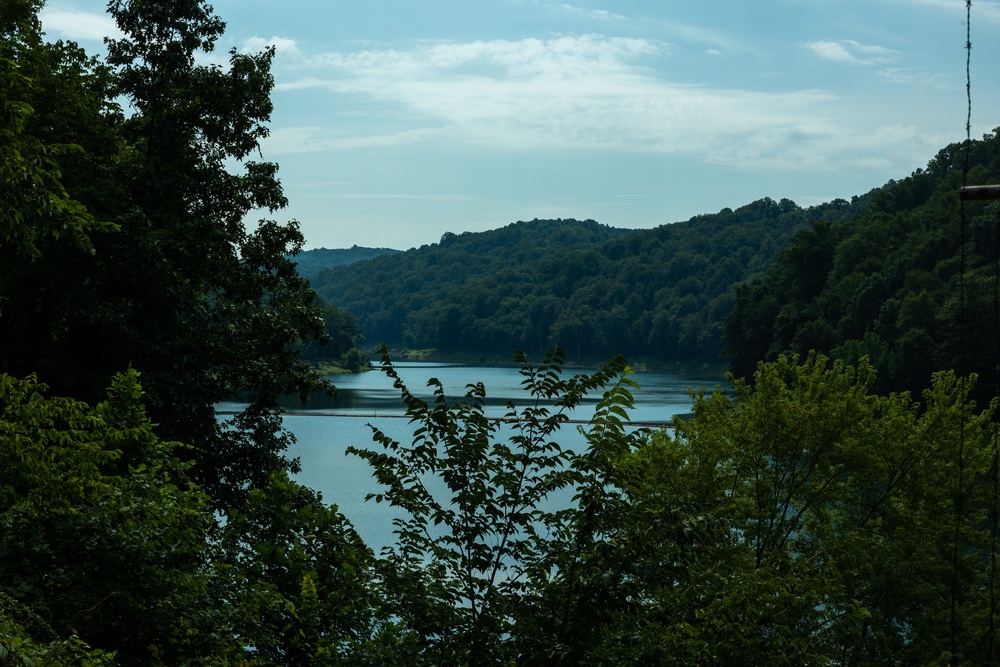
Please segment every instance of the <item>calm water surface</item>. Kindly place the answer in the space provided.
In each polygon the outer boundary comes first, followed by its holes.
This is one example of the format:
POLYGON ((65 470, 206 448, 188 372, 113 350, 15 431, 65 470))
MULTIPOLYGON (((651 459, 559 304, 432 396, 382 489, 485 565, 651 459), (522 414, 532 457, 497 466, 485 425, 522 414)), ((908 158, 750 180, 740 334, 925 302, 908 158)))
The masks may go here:
MULTIPOLYGON (((397 391, 378 370, 355 375, 338 375, 333 378, 339 392, 336 399, 323 399, 309 404, 290 408, 283 422, 298 440, 288 453, 300 459, 302 470, 296 479, 320 492, 326 502, 337 505, 368 545, 377 551, 394 542, 392 519, 399 514, 384 504, 364 501, 365 495, 381 490, 371 477, 371 469, 363 460, 345 453, 346 447, 374 448, 369 423, 402 442, 412 439, 412 431, 397 391)), ((412 393, 423 398, 431 397, 426 381, 433 377, 441 381, 449 398, 461 398, 468 383, 483 382, 487 396, 487 415, 503 416, 507 399, 523 405, 527 398, 520 385, 523 378, 516 368, 479 367, 434 363, 400 363, 394 365, 412 393)), ((634 423, 667 423, 674 415, 690 412, 691 403, 688 393, 689 388, 726 386, 725 377, 715 374, 649 372, 632 375, 643 390, 634 394, 636 406, 629 414, 634 423)), ((564 427, 559 443, 568 448, 582 447, 584 440, 573 424, 564 427)), ((589 421, 600 395, 595 395, 571 414, 571 419, 589 421)), ((566 376, 587 370, 565 370, 566 376)), ((220 411, 236 406, 219 405, 220 411)))

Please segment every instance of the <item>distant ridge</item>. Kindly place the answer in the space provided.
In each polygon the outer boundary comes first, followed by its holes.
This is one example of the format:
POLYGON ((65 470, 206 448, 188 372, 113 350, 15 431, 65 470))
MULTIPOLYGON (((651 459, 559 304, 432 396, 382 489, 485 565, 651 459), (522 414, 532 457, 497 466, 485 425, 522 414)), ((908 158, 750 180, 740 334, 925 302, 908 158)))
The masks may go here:
POLYGON ((294 258, 297 263, 300 275, 308 279, 316 276, 321 270, 342 265, 347 265, 389 254, 397 254, 403 251, 389 248, 373 248, 354 245, 350 248, 344 249, 336 249, 320 248, 304 251, 294 258))
POLYGON ((789 200, 762 199, 743 207, 651 229, 631 230, 614 228, 589 220, 532 220, 481 233, 444 234, 439 242, 358 265, 327 268, 310 280, 322 298, 355 316, 368 343, 384 342, 394 349, 433 350, 435 354, 471 355, 475 358, 507 358, 515 348, 540 356, 549 344, 562 345, 574 360, 597 359, 619 353, 634 359, 650 359, 665 363, 699 361, 718 363, 723 319, 733 309, 737 284, 768 269, 790 234, 814 220, 837 221, 863 210, 866 201, 838 201, 804 210, 789 200))

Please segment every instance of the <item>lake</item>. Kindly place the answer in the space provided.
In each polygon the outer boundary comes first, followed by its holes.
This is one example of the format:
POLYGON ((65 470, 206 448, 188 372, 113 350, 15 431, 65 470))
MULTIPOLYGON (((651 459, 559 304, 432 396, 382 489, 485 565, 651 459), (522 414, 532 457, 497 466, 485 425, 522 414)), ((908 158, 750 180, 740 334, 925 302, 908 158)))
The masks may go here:
MULTIPOLYGON (((376 370, 355 375, 339 375, 332 377, 339 391, 336 399, 321 398, 304 407, 289 408, 283 423, 295 435, 296 443, 288 453, 301 461, 302 470, 295 479, 321 493, 325 501, 336 505, 353 524, 365 542, 377 552, 384 546, 394 542, 392 519, 399 514, 384 504, 364 501, 365 495, 381 490, 372 478, 370 468, 363 460, 345 453, 346 447, 374 448, 369 423, 403 443, 412 438, 412 431, 398 392, 381 372, 376 370)), ((438 377, 450 399, 464 396, 466 384, 482 381, 486 389, 488 416, 501 417, 505 411, 504 404, 508 399, 522 405, 527 397, 520 385, 522 378, 517 368, 484 367, 437 363, 399 362, 394 366, 412 393, 425 399, 432 395, 426 385, 429 378, 438 377)), ((637 404, 630 414, 631 421, 647 424, 666 424, 676 414, 690 413, 689 388, 728 386, 723 376, 716 374, 642 372, 632 376, 643 389, 633 395, 637 404)), ((583 446, 584 439, 570 423, 556 440, 565 447, 573 449, 583 446)), ((569 416, 574 420, 589 421, 600 395, 590 397, 569 416)), ((240 408, 237 404, 222 404, 217 407, 222 411, 240 408)), ((572 368, 564 371, 567 376, 592 370, 572 368)))

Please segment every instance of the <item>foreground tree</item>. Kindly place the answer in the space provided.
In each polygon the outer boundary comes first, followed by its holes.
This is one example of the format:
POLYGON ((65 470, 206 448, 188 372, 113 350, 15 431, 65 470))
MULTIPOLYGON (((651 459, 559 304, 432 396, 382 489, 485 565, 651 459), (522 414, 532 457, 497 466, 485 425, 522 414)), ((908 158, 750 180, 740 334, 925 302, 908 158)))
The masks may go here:
POLYGON ((22 381, 0 374, 0 631, 0 665, 11 656, 45 657, 47 664, 104 664, 112 652, 117 664, 241 664, 246 661, 287 665, 335 664, 362 650, 372 633, 369 578, 372 558, 346 519, 312 492, 276 472, 264 487, 251 492, 246 508, 234 510, 224 526, 217 525, 205 494, 190 481, 190 464, 181 461, 187 447, 159 440, 145 413, 136 371, 117 377, 106 400, 95 407, 70 399, 51 396, 32 376, 22 381))
POLYGON ((227 591, 217 600, 238 610, 232 617, 232 628, 249 657, 262 664, 287 665, 325 665, 344 664, 369 650, 368 641, 375 631, 372 606, 372 556, 348 521, 335 508, 325 505, 317 493, 290 480, 282 473, 274 473, 266 487, 251 491, 246 507, 232 512, 224 530, 221 545, 225 561, 231 568, 227 591))
POLYGON ((786 357, 758 367, 754 387, 736 380, 732 393, 696 393, 692 418, 678 421, 674 430, 645 433, 624 427, 634 384, 620 360, 590 376, 562 377, 558 351, 537 367, 523 366, 528 406, 510 406, 502 419, 487 417, 484 387, 471 384, 464 399, 450 402, 436 380, 430 402, 412 396, 385 357, 382 370, 395 380, 416 430, 412 444, 402 444, 376 431, 382 451, 361 451, 386 489, 373 498, 402 508, 397 546, 384 552, 375 576, 404 661, 457 664, 779 664, 830 665, 929 664, 954 658, 991 655, 995 609, 990 571, 996 516, 989 512, 996 484, 990 424, 996 405, 979 412, 967 397, 974 381, 938 373, 920 405, 906 394, 882 396, 873 393, 874 371, 866 362, 854 368, 815 355, 804 361, 786 357), (586 431, 587 449, 573 452, 556 444, 567 409, 592 390, 605 392, 586 431))
POLYGON ((44 83, 33 81, 34 63, 60 50, 70 66, 77 53, 59 46, 43 45, 37 14, 41 1, 29 2, 9 2, 0 7, 0 34, 8 36, 0 42, 0 182, 0 245, 12 257, 37 259, 40 253, 39 246, 47 241, 63 239, 83 250, 92 250, 88 233, 97 230, 109 230, 111 225, 98 223, 81 202, 71 197, 64 186, 59 160, 83 151, 77 143, 63 143, 64 137, 41 138, 32 132, 32 122, 36 112, 31 102, 45 94, 44 83))
POLYGON ((279 664, 335 663, 350 644, 364 642, 369 615, 364 595, 368 554, 343 516, 289 479, 277 398, 323 386, 298 355, 306 339, 323 328, 312 294, 289 258, 303 243, 297 227, 263 220, 251 232, 242 221, 252 207, 275 209, 284 204, 274 165, 245 160, 266 133, 271 54, 231 55, 229 68, 197 66, 195 52, 211 49, 223 25, 202 2, 116 2, 110 7, 126 37, 108 46, 110 67, 86 56, 75 44, 43 42, 36 0, 13 0, 0 4, 0 85, 4 91, 0 135, 0 385, 0 662, 98 665, 113 659, 120 664, 241 664, 266 657, 279 664), (217 422, 214 404, 239 393, 250 406, 228 423, 217 422), (127 118, 114 101, 123 98, 132 106, 127 118), (231 518, 221 526, 214 520, 220 510, 231 518))
MULTIPOLYGON (((596 487, 591 467, 580 464, 586 457, 558 445, 558 432, 588 395, 611 384, 609 396, 598 407, 595 424, 619 420, 623 377, 629 371, 620 357, 592 374, 562 378, 563 350, 553 349, 537 368, 518 355, 528 404, 519 406, 509 402, 502 418, 487 417, 483 383, 470 385, 464 399, 450 402, 438 380, 429 380, 434 396, 430 403, 413 395, 399 377, 382 347, 382 369, 400 391, 414 430, 413 444, 402 444, 374 428, 376 441, 384 451, 348 449, 369 461, 385 492, 369 497, 402 508, 407 515, 397 521, 398 546, 385 550, 377 566, 377 581, 386 603, 385 616, 398 619, 395 629, 411 652, 405 659, 422 664, 494 664, 518 660, 521 649, 510 639, 523 634, 535 636, 539 625, 528 618, 533 590, 548 578, 554 564, 554 542, 562 538, 571 519, 567 495, 577 486, 585 494, 596 487)), ((585 512, 591 511, 589 498, 583 501, 585 512)))
POLYGON ((18 93, 5 102, 5 121, 12 147, 3 152, 5 181, 31 176, 36 184, 27 192, 5 188, 3 196, 17 198, 0 229, 0 369, 21 377, 34 372, 60 394, 96 403, 114 374, 133 367, 143 372, 147 406, 161 436, 193 444, 194 474, 220 510, 241 504, 252 486, 266 486, 270 473, 294 466, 281 454, 288 442, 277 418, 277 401, 282 394, 304 395, 324 385, 298 355, 307 340, 323 335, 323 322, 308 283, 297 274, 291 259, 304 242, 296 224, 262 221, 251 231, 243 222, 250 209, 276 210, 285 205, 274 164, 249 159, 268 129, 271 51, 255 54, 230 53, 227 67, 197 65, 195 55, 212 50, 225 24, 201 1, 112 2, 109 8, 124 35, 108 44, 107 65, 86 57, 74 44, 43 43, 37 19, 38 0, 13 0, 2 7, 4 25, 16 27, 0 37, 5 86, 18 93), (217 423, 213 404, 237 394, 250 404, 245 413, 225 426, 217 423), (123 114, 114 101, 127 100, 130 114, 123 114))
POLYGON ((47 388, 30 377, 22 381, 0 375, 0 594, 32 609, 58 639, 68 640, 76 636, 96 648, 115 651, 121 662, 160 660, 172 664, 187 664, 201 655, 215 655, 220 660, 237 648, 226 628, 225 611, 210 594, 215 577, 209 563, 208 532, 213 523, 205 495, 190 485, 178 446, 157 439, 144 413, 135 371, 117 378, 106 401, 93 408, 72 399, 47 397, 47 388))
POLYGON ((921 409, 908 395, 879 396, 872 393, 873 371, 865 362, 855 369, 814 356, 804 362, 785 357, 757 368, 755 389, 735 381, 734 396, 698 394, 692 419, 679 422, 673 435, 663 432, 617 462, 618 479, 627 492, 607 558, 593 563, 595 569, 625 567, 629 605, 614 617, 599 654, 641 664, 929 664, 954 653, 968 657, 987 655, 990 581, 986 564, 990 559, 990 418, 995 406, 978 414, 967 398, 971 385, 944 373, 937 375, 921 409))

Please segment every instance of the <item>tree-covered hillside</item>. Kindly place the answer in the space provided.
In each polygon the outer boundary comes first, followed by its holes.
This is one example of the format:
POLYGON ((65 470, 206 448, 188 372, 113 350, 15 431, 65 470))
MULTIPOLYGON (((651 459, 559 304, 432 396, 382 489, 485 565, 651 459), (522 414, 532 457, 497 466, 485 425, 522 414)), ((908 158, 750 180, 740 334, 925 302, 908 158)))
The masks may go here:
POLYGON ((539 353, 551 344, 563 345, 573 357, 601 357, 615 353, 671 360, 716 360, 721 348, 722 319, 733 309, 736 284, 768 268, 792 231, 818 220, 836 222, 865 209, 868 196, 804 209, 787 200, 762 199, 746 206, 648 230, 616 230, 591 221, 557 220, 521 222, 487 233, 446 234, 440 243, 354 265, 322 271, 312 285, 326 299, 356 316, 368 341, 415 348, 434 348, 440 351, 505 356, 514 348, 539 353))
POLYGON ((389 248, 371 248, 354 245, 350 248, 342 249, 336 249, 320 248, 302 251, 293 258, 297 265, 300 275, 310 279, 324 269, 336 266, 350 264, 388 254, 397 254, 402 251, 389 248))
MULTIPOLYGON (((498 278, 507 286, 511 283, 529 284, 534 278, 522 268, 555 256, 565 249, 583 250, 609 240, 629 235, 632 231, 612 228, 592 221, 561 220, 535 221, 514 223, 498 229, 480 233, 445 234, 438 244, 425 245, 398 255, 384 256, 365 262, 323 270, 311 281, 315 290, 328 301, 357 317, 367 341, 386 341, 396 345, 437 348, 441 350, 474 349, 457 345, 453 337, 462 333, 455 329, 460 323, 459 293, 463 292, 474 300, 490 296, 483 289, 483 283, 498 278)), ((487 310, 495 305, 491 302, 480 307, 487 310)), ((505 357, 515 346, 506 346, 505 357)))
MULTIPOLYGON (((727 324, 728 354, 735 374, 748 378, 759 361, 776 359, 783 352, 805 353, 814 349, 853 363, 867 355, 877 368, 882 389, 918 391, 926 386, 932 370, 963 369, 981 374, 980 387, 991 392, 995 384, 998 353, 997 288, 999 203, 959 200, 966 162, 965 144, 954 144, 942 149, 926 167, 899 181, 890 182, 872 196, 869 208, 837 225, 819 221, 796 234, 771 270, 739 288, 736 309, 727 324)), ((1000 183, 1000 136, 995 132, 969 145, 967 184, 1000 183)))

